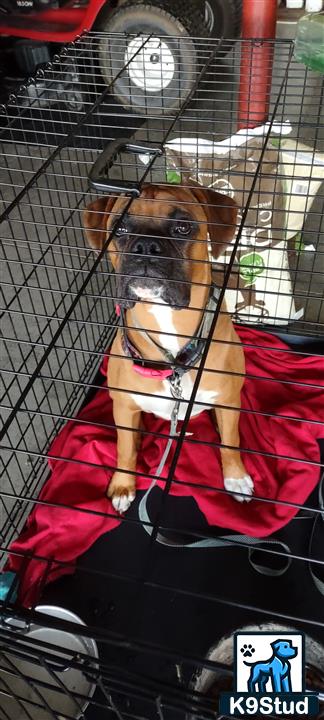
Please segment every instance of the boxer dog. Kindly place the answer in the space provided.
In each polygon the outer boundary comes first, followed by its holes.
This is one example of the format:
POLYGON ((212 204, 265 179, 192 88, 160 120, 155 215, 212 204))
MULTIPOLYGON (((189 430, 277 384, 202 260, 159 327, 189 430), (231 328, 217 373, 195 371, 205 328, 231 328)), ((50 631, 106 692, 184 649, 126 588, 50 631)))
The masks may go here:
MULTIPOLYGON (((117 432, 117 468, 110 481, 108 494, 116 511, 125 512, 135 497, 136 481, 134 476, 141 426, 141 412, 148 412, 169 420, 175 405, 174 376, 169 363, 174 367, 182 365, 180 385, 181 399, 178 420, 184 419, 204 344, 215 308, 213 304, 212 268, 208 248, 216 259, 235 236, 237 205, 231 198, 204 188, 145 184, 139 197, 133 200, 124 216, 116 223, 130 199, 123 197, 100 196, 84 210, 84 224, 88 242, 93 249, 100 250, 110 234, 108 253, 116 274, 117 288, 117 301, 122 313, 122 321, 113 343, 109 363, 109 386, 117 432), (186 371, 186 363, 192 367, 186 371)), ((253 482, 245 469, 240 454, 239 421, 240 393, 244 380, 245 367, 243 350, 223 301, 191 414, 196 415, 209 407, 215 414, 222 445, 220 449, 225 488, 240 502, 250 500, 253 492, 253 482)))

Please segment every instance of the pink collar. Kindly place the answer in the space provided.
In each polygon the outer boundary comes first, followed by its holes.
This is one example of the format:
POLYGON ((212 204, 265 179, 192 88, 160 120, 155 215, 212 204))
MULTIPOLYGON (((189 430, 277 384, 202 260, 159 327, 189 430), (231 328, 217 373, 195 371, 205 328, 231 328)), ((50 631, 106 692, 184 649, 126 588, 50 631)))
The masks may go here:
MULTIPOLYGON (((133 370, 144 377, 149 378, 155 378, 164 379, 173 375, 173 369, 169 368, 163 369, 157 369, 144 366, 136 363, 136 360, 133 364, 133 370)), ((121 314, 121 310, 119 305, 116 305, 116 313, 119 318, 121 314)))
POLYGON ((162 370, 162 369, 158 370, 158 369, 151 368, 139 365, 134 362, 133 366, 133 370, 144 377, 164 379, 171 376, 173 374, 173 370, 171 368, 162 370))

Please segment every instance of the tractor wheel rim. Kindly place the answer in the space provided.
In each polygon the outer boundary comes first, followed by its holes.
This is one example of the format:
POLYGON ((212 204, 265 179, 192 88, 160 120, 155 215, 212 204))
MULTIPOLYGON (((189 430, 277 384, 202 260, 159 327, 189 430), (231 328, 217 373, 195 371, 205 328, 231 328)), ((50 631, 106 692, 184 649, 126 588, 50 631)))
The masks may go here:
POLYGON ((165 89, 170 85, 175 73, 175 63, 173 55, 167 43, 159 38, 151 38, 141 50, 143 43, 147 40, 149 36, 141 36, 133 39, 128 43, 124 59, 126 63, 130 63, 128 66, 128 72, 130 79, 135 86, 146 92, 158 92, 165 89), (133 60, 130 59, 137 53, 133 60))

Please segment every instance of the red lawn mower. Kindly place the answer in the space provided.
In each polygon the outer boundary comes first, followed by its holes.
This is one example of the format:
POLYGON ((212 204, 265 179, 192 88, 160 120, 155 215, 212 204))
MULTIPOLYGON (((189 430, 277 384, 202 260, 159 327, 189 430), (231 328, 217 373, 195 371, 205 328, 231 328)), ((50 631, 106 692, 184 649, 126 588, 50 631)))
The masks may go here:
MULTIPOLYGON (((242 0, 0 0, 0 37, 9 36, 16 38, 15 47, 16 59, 22 72, 29 75, 42 64, 50 60, 56 44, 62 45, 72 41, 85 30, 100 30, 112 33, 126 33, 124 41, 124 52, 121 52, 121 39, 116 36, 103 37, 100 52, 102 59, 101 71, 105 81, 110 82, 112 78, 107 76, 107 65, 104 61, 107 51, 116 59, 111 70, 116 76, 121 71, 128 59, 134 55, 138 49, 136 43, 143 44, 143 35, 154 35, 146 44, 144 49, 136 55, 137 61, 131 63, 131 72, 124 89, 122 82, 115 84, 115 92, 120 102, 130 105, 131 87, 134 86, 134 97, 143 94, 143 108, 150 106, 150 100, 167 87, 171 104, 172 100, 172 85, 178 83, 177 78, 182 77, 189 89, 197 72, 196 54, 194 44, 197 37, 212 37, 235 38, 240 34, 242 0), (185 38, 183 53, 180 43, 175 44, 171 37, 185 38), (188 42, 192 42, 192 52, 188 54, 188 42), (142 39, 134 37, 141 32, 142 39)), ((222 53, 231 47, 231 42, 222 43, 222 53)))

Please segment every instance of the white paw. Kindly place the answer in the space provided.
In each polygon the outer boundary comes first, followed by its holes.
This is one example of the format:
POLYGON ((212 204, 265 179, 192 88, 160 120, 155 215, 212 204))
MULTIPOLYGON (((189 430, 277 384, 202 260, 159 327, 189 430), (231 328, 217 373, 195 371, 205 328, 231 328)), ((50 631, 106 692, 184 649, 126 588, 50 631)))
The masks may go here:
POLYGON ((245 475, 239 478, 224 477, 224 485, 225 489, 231 492, 236 500, 240 502, 250 502, 253 493, 254 487, 253 481, 249 475, 245 475), (235 493, 244 493, 244 495, 238 495, 235 493))
POLYGON ((131 493, 125 494, 125 493, 120 495, 116 495, 111 498, 112 500, 112 504, 115 510, 120 513, 125 513, 129 508, 131 504, 135 498, 135 493, 131 493))

